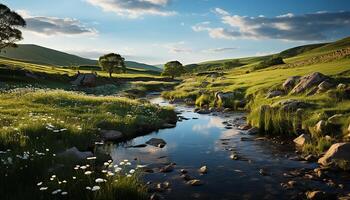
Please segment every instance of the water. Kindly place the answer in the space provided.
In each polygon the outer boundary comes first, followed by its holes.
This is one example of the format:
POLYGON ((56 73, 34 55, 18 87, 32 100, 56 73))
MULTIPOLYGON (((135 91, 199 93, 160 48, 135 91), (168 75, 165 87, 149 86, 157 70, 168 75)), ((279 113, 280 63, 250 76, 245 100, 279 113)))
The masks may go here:
MULTIPOLYGON (((286 155, 294 156, 293 148, 289 146, 277 144, 271 142, 254 140, 250 141, 241 141, 242 137, 253 137, 248 135, 234 127, 227 130, 222 122, 239 118, 245 115, 244 113, 233 113, 228 116, 222 115, 217 116, 207 115, 202 115, 192 112, 194 108, 181 105, 176 105, 176 110, 181 112, 181 115, 189 119, 178 123, 176 128, 160 130, 149 135, 133 139, 126 144, 120 144, 115 146, 112 151, 111 155, 115 163, 125 159, 132 160, 138 158, 134 162, 140 164, 146 164, 155 169, 155 173, 149 173, 144 176, 145 181, 159 182, 168 181, 171 183, 171 189, 163 194, 167 199, 279 199, 290 199, 295 193, 286 190, 281 187, 279 183, 289 181, 283 175, 284 172, 294 169, 305 168, 315 168, 316 164, 312 164, 288 159, 286 155), (151 138, 160 138, 166 141, 167 145, 163 148, 148 146, 144 148, 126 148, 127 146, 143 144, 151 138), (204 182, 204 185, 195 187, 187 184, 180 176, 179 169, 184 169, 188 170, 190 176, 199 179, 204 182), (170 173, 159 173, 159 167, 171 162, 177 163, 174 171, 170 173), (198 174, 198 169, 204 165, 208 166, 208 173, 204 175, 198 174), (243 159, 237 160, 231 160, 230 157, 232 149, 243 159), (268 175, 264 176, 258 172, 263 168, 268 175)), ((161 105, 168 105, 162 98, 156 98, 151 101, 161 105)), ((240 123, 245 123, 241 119, 240 123)))

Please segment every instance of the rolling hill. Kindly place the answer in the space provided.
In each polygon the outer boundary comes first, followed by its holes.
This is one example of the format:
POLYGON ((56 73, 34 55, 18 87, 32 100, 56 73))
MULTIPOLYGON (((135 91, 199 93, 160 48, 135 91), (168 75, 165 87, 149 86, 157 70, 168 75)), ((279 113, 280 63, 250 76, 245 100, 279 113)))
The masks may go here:
MULTIPOLYGON (((60 66, 85 65, 93 65, 91 66, 97 65, 97 61, 85 58, 59 51, 52 49, 30 44, 21 44, 16 48, 7 48, 0 52, 1 57, 7 58, 24 61, 38 64, 42 64, 60 66)), ((143 70, 161 71, 160 69, 154 66, 149 65, 132 61, 126 61, 126 65, 128 68, 145 69, 143 70)))
POLYGON ((279 53, 263 56, 250 57, 219 60, 209 61, 199 63, 195 64, 186 65, 185 68, 190 72, 198 72, 220 70, 227 70, 232 69, 238 67, 247 67, 257 65, 261 62, 265 60, 270 59, 273 57, 281 57, 288 63, 305 60, 314 57, 319 57, 328 53, 350 47, 350 36, 337 41, 329 43, 311 44, 295 47, 285 50, 279 53))

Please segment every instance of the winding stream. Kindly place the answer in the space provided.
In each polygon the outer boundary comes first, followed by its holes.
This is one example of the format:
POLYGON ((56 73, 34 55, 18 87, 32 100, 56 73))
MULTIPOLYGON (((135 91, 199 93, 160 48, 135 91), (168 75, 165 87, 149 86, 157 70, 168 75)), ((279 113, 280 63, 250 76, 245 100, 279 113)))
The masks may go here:
MULTIPOLYGON (((155 183, 169 181, 171 185, 170 189, 160 194, 167 199, 282 199, 289 199, 296 198, 296 192, 284 189, 280 184, 289 180, 283 174, 289 170, 305 168, 311 170, 318 166, 314 163, 310 163, 293 160, 288 158, 295 156, 293 149, 289 146, 274 143, 270 141, 257 140, 255 136, 250 136, 234 127, 226 129, 223 122, 230 120, 239 119, 237 123, 244 123, 242 118, 245 114, 241 113, 201 115, 193 112, 193 108, 182 105, 176 105, 176 111, 182 112, 180 115, 188 119, 177 123, 176 128, 161 130, 146 136, 136 138, 125 144, 116 145, 110 154, 116 164, 125 159, 133 160, 137 159, 136 163, 146 165, 154 169, 155 173, 147 173, 144 177, 145 181, 151 181, 155 183), (143 144, 151 138, 160 138, 168 142, 164 148, 149 146, 142 148, 128 148, 128 146, 143 144), (205 183, 201 186, 189 186, 180 176, 180 169, 186 169, 191 177, 199 179, 205 183), (158 168, 172 162, 177 164, 174 171, 169 173, 160 173, 158 168), (208 166, 208 174, 199 175, 198 169, 204 165, 208 166), (229 159, 233 150, 241 158, 237 160, 229 159), (248 140, 241 141, 242 136, 248 140), (258 172, 263 169, 264 173, 258 172)), ((161 105, 169 105, 163 98, 152 98, 151 102, 161 105)))

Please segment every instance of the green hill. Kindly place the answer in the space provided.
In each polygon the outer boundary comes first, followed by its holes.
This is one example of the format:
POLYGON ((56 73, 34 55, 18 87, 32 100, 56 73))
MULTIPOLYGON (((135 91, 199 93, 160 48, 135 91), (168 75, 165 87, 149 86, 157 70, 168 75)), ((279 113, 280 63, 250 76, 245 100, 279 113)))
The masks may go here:
POLYGON ((279 56, 283 58, 286 63, 293 63, 299 61, 304 61, 308 59, 321 57, 326 54, 349 47, 350 47, 350 37, 349 37, 330 43, 310 44, 296 47, 285 50, 279 53, 265 56, 261 56, 241 58, 208 61, 195 64, 186 65, 185 67, 188 72, 195 72, 212 71, 223 70, 223 71, 239 67, 247 68, 256 66, 260 63, 269 59, 279 56))
MULTIPOLYGON (((60 66, 84 65, 88 65, 90 66, 97 65, 97 61, 80 57, 78 56, 51 49, 35 45, 27 44, 22 44, 15 48, 7 48, 0 52, 0 56, 3 57, 18 60, 39 64, 53 65, 60 66)), ((149 65, 132 61, 126 61, 126 66, 129 68, 143 69, 145 70, 160 71, 160 69, 156 67, 149 65)))

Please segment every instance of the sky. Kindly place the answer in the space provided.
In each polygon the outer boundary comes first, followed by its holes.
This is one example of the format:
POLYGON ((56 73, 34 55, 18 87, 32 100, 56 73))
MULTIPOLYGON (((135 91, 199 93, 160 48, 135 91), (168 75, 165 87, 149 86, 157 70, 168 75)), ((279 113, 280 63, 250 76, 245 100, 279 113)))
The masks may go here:
POLYGON ((1 3, 18 12, 27 21, 27 26, 22 30, 24 39, 19 43, 39 45, 75 54, 84 57, 95 59, 104 54, 112 52, 121 54, 129 60, 153 64, 162 64, 168 61, 177 60, 185 64, 221 59, 265 55, 279 52, 288 48, 305 44, 333 41, 350 35, 350 0, 344 0, 62 0, 58 1, 38 0, 0 0, 1 3))

